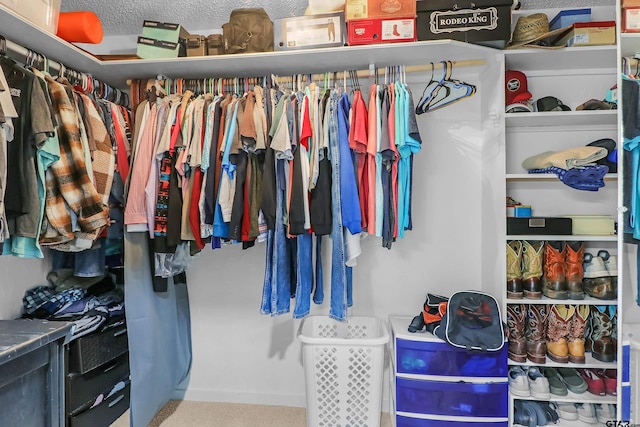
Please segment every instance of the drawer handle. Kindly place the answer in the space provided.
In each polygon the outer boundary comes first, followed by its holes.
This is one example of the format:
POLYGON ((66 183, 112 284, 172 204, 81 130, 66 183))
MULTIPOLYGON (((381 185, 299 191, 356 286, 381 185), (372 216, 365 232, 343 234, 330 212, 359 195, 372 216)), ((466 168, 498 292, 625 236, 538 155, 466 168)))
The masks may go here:
POLYGON ((110 366, 103 370, 105 371, 102 372, 106 373, 110 371, 118 366, 118 363, 116 363, 110 366))
POLYGON ((113 335, 113 337, 117 337, 121 335, 126 333, 127 331, 127 329, 124 329, 116 331, 113 335))
POLYGON ((112 407, 121 401, 125 396, 123 395, 125 394, 121 395, 116 399, 112 402, 109 403, 108 407, 110 408, 112 407))

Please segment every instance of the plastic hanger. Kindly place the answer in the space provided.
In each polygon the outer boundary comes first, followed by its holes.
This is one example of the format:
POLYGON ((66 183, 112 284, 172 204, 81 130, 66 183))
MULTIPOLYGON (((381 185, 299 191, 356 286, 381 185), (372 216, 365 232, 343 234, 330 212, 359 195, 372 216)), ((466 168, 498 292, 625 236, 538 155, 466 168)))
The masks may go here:
POLYGON ((428 100, 421 100, 416 108, 416 114, 421 114, 429 111, 433 111, 444 107, 471 96, 476 92, 476 86, 455 79, 451 79, 453 65, 451 61, 442 61, 444 69, 443 76, 438 83, 438 85, 432 92, 428 100))
POLYGON ((423 93, 416 106, 416 114, 422 114, 428 110, 428 105, 431 100, 435 95, 440 87, 440 81, 434 80, 435 66, 433 62, 431 62, 431 76, 430 80, 423 91, 423 93))

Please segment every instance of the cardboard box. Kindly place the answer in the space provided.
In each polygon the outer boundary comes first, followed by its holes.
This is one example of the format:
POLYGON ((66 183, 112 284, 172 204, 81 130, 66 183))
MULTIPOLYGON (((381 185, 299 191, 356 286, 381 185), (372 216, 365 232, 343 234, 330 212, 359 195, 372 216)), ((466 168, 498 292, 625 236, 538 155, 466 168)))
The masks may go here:
POLYGON ((567 47, 606 45, 612 45, 616 43, 616 36, 615 21, 595 21, 593 22, 574 23, 573 28, 554 43, 556 45, 562 45, 566 44, 567 47))
POLYGON ((640 32, 640 7, 627 7, 622 9, 622 32, 640 32))
POLYGON ((186 40, 186 38, 190 35, 180 24, 170 23, 166 23, 155 21, 145 20, 143 23, 142 37, 163 41, 166 41, 174 43, 179 43, 180 39, 186 40))
POLYGON ((354 20, 347 22, 348 38, 348 45, 357 45, 400 42, 411 42, 417 40, 416 27, 416 19, 412 17, 404 19, 374 19, 354 20))
POLYGON ((351 20, 361 19, 382 18, 391 18, 416 17, 416 0, 346 0, 345 5, 345 14, 347 22, 351 20))
POLYGON ((621 5, 623 8, 636 7, 640 7, 640 0, 622 0, 621 5))
POLYGON ((222 34, 212 34, 207 37, 206 41, 207 45, 207 55, 220 55, 224 54, 224 47, 223 38, 222 34))
POLYGON ((566 27, 571 25, 577 22, 587 22, 591 21, 591 8, 585 8, 583 9, 577 9, 563 10, 558 13, 550 22, 550 30, 554 30, 566 27))
POLYGON ((274 47, 276 51, 344 46, 345 28, 344 12, 330 13, 278 19, 274 19, 274 47))
POLYGON ((572 218, 554 217, 538 217, 522 218, 508 217, 506 227, 507 231, 507 235, 572 235, 572 218))
POLYGON ((452 39, 472 43, 485 45, 496 48, 502 49, 511 38, 511 0, 465 0, 461 1, 445 0, 424 0, 417 2, 417 35, 419 40, 452 39))
POLYGON ((167 58, 175 58, 179 56, 180 44, 172 42, 143 37, 139 36, 137 40, 137 57, 144 59, 167 58))
POLYGON ((565 216, 572 219, 572 235, 615 235, 616 233, 615 219, 613 217, 604 215, 569 215, 565 216))

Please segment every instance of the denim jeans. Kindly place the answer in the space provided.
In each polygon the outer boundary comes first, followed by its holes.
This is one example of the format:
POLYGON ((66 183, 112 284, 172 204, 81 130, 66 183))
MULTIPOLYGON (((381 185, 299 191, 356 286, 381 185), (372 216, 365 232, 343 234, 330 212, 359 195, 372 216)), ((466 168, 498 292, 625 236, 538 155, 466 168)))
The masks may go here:
POLYGON ((296 237, 297 243, 297 284, 295 298, 295 305, 293 314, 293 318, 302 318, 309 314, 310 308, 311 293, 313 285, 313 265, 312 261, 313 249, 313 236, 306 232, 296 237))
MULTIPOLYGON (((286 230, 283 221, 283 193, 285 190, 277 185, 276 194, 276 215, 275 228, 269 230, 267 240, 265 278, 264 282, 261 309, 261 313, 275 315, 283 314, 289 312, 290 308, 290 294, 291 290, 290 261, 289 252, 287 249, 287 239, 286 230)), ((280 171, 276 169, 276 176, 280 171)))
POLYGON ((52 250, 52 270, 55 271, 60 269, 69 268, 74 269, 74 275, 78 277, 97 277, 105 274, 106 256, 106 239, 102 238, 97 241, 99 247, 78 252, 71 253, 52 250))
POLYGON ((346 258, 342 219, 340 187, 340 160, 351 161, 351 159, 340 159, 338 128, 338 94, 334 91, 331 95, 330 101, 329 136, 330 158, 332 169, 332 214, 333 218, 331 235, 332 247, 331 290, 329 316, 340 321, 347 321, 347 310, 350 303, 350 296, 352 292, 351 267, 346 267, 346 258))
POLYGON ((324 290, 323 285, 324 283, 322 267, 322 235, 318 235, 316 238, 316 255, 315 278, 315 286, 313 294, 313 300, 315 304, 322 304, 324 300, 324 290))

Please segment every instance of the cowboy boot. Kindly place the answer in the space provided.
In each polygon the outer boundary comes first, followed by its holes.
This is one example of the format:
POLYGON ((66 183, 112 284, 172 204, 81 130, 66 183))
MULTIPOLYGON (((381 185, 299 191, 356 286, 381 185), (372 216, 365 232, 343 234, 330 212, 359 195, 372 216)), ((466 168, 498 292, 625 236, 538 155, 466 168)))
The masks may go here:
POLYGON ((613 337, 614 331, 614 323, 610 316, 606 306, 590 306, 590 312, 589 319, 587 323, 586 340, 585 338, 586 351, 591 351, 593 357, 597 360, 604 362, 611 362, 615 360, 616 352, 616 342, 613 337))
POLYGON ((522 261, 523 247, 521 241, 516 240, 508 242, 506 247, 507 253, 507 298, 523 298, 523 293, 522 284, 521 280, 522 276, 522 261))
POLYGON ((522 264, 522 286, 525 298, 532 299, 541 299, 542 293, 542 285, 541 281, 543 273, 542 269, 544 256, 544 241, 523 241, 522 264))
MULTIPOLYGON (((599 299, 615 299, 617 296, 617 285, 614 286, 612 279, 603 259, 601 256, 594 256, 589 253, 585 253, 583 265, 584 273, 583 287, 586 293, 590 296, 599 299)), ((610 258, 607 251, 599 251, 605 255, 610 258)))
POLYGON ((548 320, 546 332, 547 340, 547 355, 554 361, 560 363, 567 363, 569 360, 569 352, 567 338, 569 336, 571 325, 571 320, 575 311, 575 307, 570 305, 553 305, 550 310, 548 320))
POLYGON ((545 333, 547 327, 548 309, 548 305, 535 305, 533 304, 528 306, 525 330, 525 336, 527 356, 531 362, 538 364, 545 364, 547 351, 545 333))
POLYGON ((507 325, 509 333, 508 344, 508 358, 514 361, 523 363, 526 362, 527 356, 527 351, 524 331, 525 327, 526 312, 526 306, 523 304, 507 304, 507 325))
POLYGON ((556 241, 554 242, 546 242, 545 247, 545 257, 543 281, 543 294, 549 298, 554 299, 567 299, 568 295, 566 279, 566 264, 565 259, 566 247, 563 241, 556 241))
POLYGON ((573 316, 571 320, 571 327, 568 341, 569 361, 573 363, 578 363, 582 364, 585 363, 585 328, 589 313, 589 305, 577 305, 573 316))
POLYGON ((570 242, 566 244, 565 264, 566 262, 566 275, 568 295, 569 299, 579 300, 584 299, 585 296, 582 282, 584 274, 583 264, 584 258, 584 242, 570 242))

